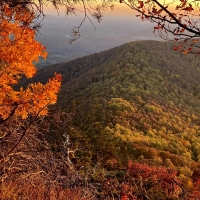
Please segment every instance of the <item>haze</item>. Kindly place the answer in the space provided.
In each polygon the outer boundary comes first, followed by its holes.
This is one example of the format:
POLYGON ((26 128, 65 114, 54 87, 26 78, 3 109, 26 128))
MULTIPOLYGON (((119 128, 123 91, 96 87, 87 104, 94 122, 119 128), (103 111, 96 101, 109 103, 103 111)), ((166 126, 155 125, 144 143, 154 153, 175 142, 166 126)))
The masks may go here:
POLYGON ((41 41, 46 47, 49 54, 47 60, 41 60, 37 65, 38 68, 61 62, 69 61, 70 60, 87 55, 103 51, 128 42, 139 40, 159 40, 161 39, 153 34, 153 27, 154 25, 148 22, 142 22, 140 18, 135 17, 135 13, 130 9, 122 6, 123 7, 116 7, 113 12, 109 11, 106 11, 103 17, 103 19, 100 24, 94 19, 92 17, 92 23, 87 19, 80 28, 81 38, 70 44, 70 40, 72 36, 71 30, 72 32, 73 27, 79 26, 83 18, 83 15, 64 17, 64 10, 61 8, 59 11, 59 17, 55 10, 51 7, 45 10, 46 18, 42 22, 42 28, 37 36, 37 40, 41 41))

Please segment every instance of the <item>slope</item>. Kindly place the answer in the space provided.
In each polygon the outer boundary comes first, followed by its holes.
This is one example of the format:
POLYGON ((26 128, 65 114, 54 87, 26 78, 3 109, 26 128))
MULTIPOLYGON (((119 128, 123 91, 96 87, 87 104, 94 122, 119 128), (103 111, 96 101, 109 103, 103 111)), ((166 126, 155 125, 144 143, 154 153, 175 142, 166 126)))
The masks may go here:
POLYGON ((199 119, 200 103, 200 68, 193 56, 184 56, 173 51, 173 44, 171 43, 152 41, 138 41, 120 46, 113 49, 81 58, 65 63, 55 65, 39 70, 37 77, 33 81, 39 80, 44 82, 53 75, 54 71, 63 75, 63 84, 59 96, 58 105, 69 112, 73 117, 72 124, 69 128, 69 134, 74 144, 79 149, 76 154, 77 162, 77 166, 83 166, 87 167, 98 162, 109 169, 115 167, 120 168, 124 168, 128 160, 131 160, 150 163, 156 165, 164 165, 168 167, 177 168, 180 176, 191 176, 193 170, 197 167, 200 162, 200 123, 199 119))

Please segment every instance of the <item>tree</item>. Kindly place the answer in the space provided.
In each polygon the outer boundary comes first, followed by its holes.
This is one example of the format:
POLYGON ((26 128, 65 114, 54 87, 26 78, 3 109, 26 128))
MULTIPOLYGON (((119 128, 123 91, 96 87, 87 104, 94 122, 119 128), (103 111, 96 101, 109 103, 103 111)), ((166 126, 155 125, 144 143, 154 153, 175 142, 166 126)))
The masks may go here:
POLYGON ((92 199, 92 190, 85 186, 85 180, 80 177, 72 163, 72 155, 68 155, 73 153, 75 149, 70 143, 65 131, 69 125, 71 118, 68 114, 56 108, 51 108, 49 111, 48 117, 42 116, 33 121, 33 119, 30 115, 26 120, 20 120, 22 119, 13 117, 0 125, 0 134, 3 132, 9 133, 2 139, 0 138, 0 200, 13 199, 33 199, 37 200, 44 199, 67 199, 75 199, 79 200, 92 199), (62 138, 64 134, 65 139, 62 138))
POLYGON ((123 0, 120 2, 127 5, 132 9, 140 13, 136 16, 141 18, 142 20, 146 20, 156 24, 154 27, 154 33, 159 35, 162 39, 168 40, 183 41, 183 43, 179 43, 174 46, 174 50, 179 50, 185 54, 192 53, 196 55, 200 55, 200 52, 197 38, 200 36, 199 21, 199 9, 200 7, 197 1, 188 0, 173 1, 171 2, 165 1, 149 0, 145 1, 141 0, 137 1, 133 0, 129 1, 123 0))
POLYGON ((0 16, 0 89, 0 123, 4 122, 12 116, 21 116, 24 120, 29 115, 38 116, 47 114, 47 106, 55 103, 57 98, 57 94, 60 88, 61 82, 61 75, 55 73, 55 77, 49 80, 47 84, 43 85, 40 83, 34 83, 29 85, 26 89, 20 88, 20 90, 16 90, 15 87, 19 82, 20 79, 24 76, 31 79, 36 73, 36 69, 33 63, 38 61, 38 56, 46 57, 45 47, 40 43, 35 40, 35 32, 30 26, 36 15, 26 7, 22 7, 18 5, 12 8, 10 8, 7 4, 3 4, 0 8, 1 15, 0 16))
MULTIPOLYGON (((47 3, 52 3, 57 10, 58 10, 60 6, 64 6, 66 9, 66 15, 75 14, 81 10, 78 9, 78 5, 82 5, 84 16, 83 20, 78 27, 74 27, 73 31, 74 37, 72 40, 73 41, 79 38, 80 34, 79 30, 81 26, 85 19, 89 19, 92 24, 90 17, 94 17, 100 22, 103 16, 102 12, 107 8, 113 9, 113 4, 117 2, 125 4, 129 7, 134 11, 138 13, 136 16, 141 18, 143 21, 146 20, 151 22, 155 24, 153 32, 165 40, 183 41, 182 43, 178 43, 174 46, 174 50, 178 50, 185 54, 192 53, 199 56, 200 52, 198 42, 198 37, 200 36, 199 19, 200 6, 198 1, 188 0, 167 1, 161 0, 118 0, 114 1, 108 0, 99 2, 99 5, 96 5, 96 2, 92 2, 88 0, 75 1, 73 0, 69 1, 65 0, 59 1, 61 0, 40 0, 36 1, 28 0, 8 0, 7 3, 12 8, 18 5, 22 6, 27 7, 38 17, 44 16, 43 10, 43 6, 49 4, 47 3)), ((0 5, 2 5, 6 2, 4 0, 0 5)), ((36 28, 39 24, 34 24, 36 28)))

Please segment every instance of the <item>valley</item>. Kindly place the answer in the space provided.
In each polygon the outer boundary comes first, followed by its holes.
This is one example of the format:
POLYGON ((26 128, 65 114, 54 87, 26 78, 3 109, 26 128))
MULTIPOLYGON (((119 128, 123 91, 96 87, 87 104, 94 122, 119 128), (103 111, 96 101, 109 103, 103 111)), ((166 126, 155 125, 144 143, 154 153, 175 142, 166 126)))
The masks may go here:
POLYGON ((81 37, 70 45, 70 41, 72 38, 72 29, 77 26, 78 26, 82 19, 81 17, 77 18, 73 17, 69 18, 47 15, 45 19, 42 22, 42 28, 37 36, 37 40, 39 40, 47 48, 48 56, 46 60, 42 59, 35 65, 39 68, 58 63, 69 61, 79 57, 96 53, 106 50, 125 43, 138 40, 149 40, 147 39, 156 40, 160 40, 160 38, 154 35, 152 29, 152 24, 145 22, 141 24, 138 18, 122 17, 116 21, 114 17, 103 18, 103 22, 98 23, 94 20, 93 22, 95 27, 94 28, 90 21, 85 21, 80 29, 81 37))

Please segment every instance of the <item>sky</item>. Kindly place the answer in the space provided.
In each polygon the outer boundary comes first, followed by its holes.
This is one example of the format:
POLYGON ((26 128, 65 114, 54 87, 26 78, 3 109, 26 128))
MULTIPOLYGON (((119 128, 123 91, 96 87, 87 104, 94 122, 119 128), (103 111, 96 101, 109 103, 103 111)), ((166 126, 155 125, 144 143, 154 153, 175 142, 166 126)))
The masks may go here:
MULTIPOLYGON (((110 9, 106 9, 104 12, 104 15, 109 16, 128 16, 130 17, 135 15, 136 13, 126 5, 118 3, 115 3, 114 5, 114 9, 112 12, 110 9)), ((52 15, 58 15, 58 13, 55 8, 51 5, 50 4, 46 6, 44 6, 44 8, 45 14, 52 15)), ((59 7, 59 15, 64 16, 65 16, 65 8, 63 7, 59 7)), ((81 6, 77 6, 78 9, 83 10, 83 7, 81 6)), ((79 15, 78 11, 76 14, 78 14, 79 15)))
MULTIPOLYGON (((105 11, 105 15, 110 16, 130 16, 128 17, 134 16, 139 13, 135 12, 137 11, 134 11, 128 7, 128 6, 123 3, 120 3, 117 1, 114 2, 114 10, 112 13, 109 9, 105 11)), ((168 5, 168 10, 170 7, 170 10, 175 8, 177 5, 181 5, 182 0, 159 0, 158 2, 162 4, 163 5, 168 5)), ((44 9, 46 14, 57 15, 57 12, 52 5, 48 4, 46 5, 48 6, 44 6, 44 9)), ((63 7, 59 7, 59 14, 64 16, 65 8, 63 7)), ((83 10, 83 6, 81 5, 77 5, 76 8, 83 10)), ((133 2, 136 2, 136 6, 138 2, 138 6, 140 5, 137 0, 133 0, 133 2)), ((190 1, 190 4, 192 0, 189 0, 188 0, 188 2, 190 1)), ((145 2, 145 0, 140 0, 143 1, 145 2)), ((126 1, 129 2, 129 0, 126 1)), ((95 4, 98 5, 98 4, 99 3, 95 4)), ((103 1, 105 0, 100 0, 103 1)), ((101 4, 100 2, 99 5, 101 4)), ((123 0, 125 1, 127 0, 123 0)), ((98 0, 97 1, 98 3, 98 0)))

